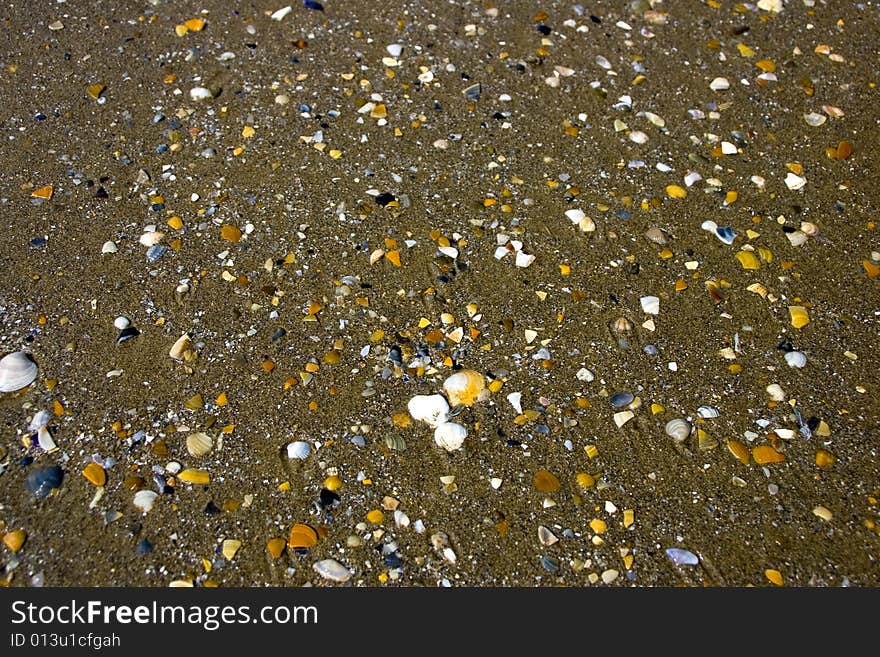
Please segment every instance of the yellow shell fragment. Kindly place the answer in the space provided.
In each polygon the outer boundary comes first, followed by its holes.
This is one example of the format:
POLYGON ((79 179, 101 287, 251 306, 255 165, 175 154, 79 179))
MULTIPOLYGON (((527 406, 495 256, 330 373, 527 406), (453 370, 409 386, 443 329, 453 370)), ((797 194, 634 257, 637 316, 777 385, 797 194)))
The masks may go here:
POLYGON ((782 586, 784 582, 782 574, 778 570, 770 569, 765 570, 765 575, 770 582, 777 586, 782 586))
POLYGON ((222 553, 226 559, 231 561, 235 556, 242 544, 240 540, 230 539, 223 540, 222 549, 222 553))
POLYGON ((810 321, 810 319, 806 308, 802 306, 789 306, 789 311, 791 319, 791 325, 795 328, 799 329, 807 325, 810 321))
POLYGON ((755 447, 752 451, 752 456, 757 464, 762 465, 771 463, 784 462, 785 460, 785 456, 777 451, 771 446, 763 445, 755 447))
POLYGON ((680 199, 684 199, 687 195, 687 191, 683 188, 677 185, 668 185, 665 190, 668 196, 672 198, 680 199))
POLYGON ((732 454, 744 464, 748 465, 750 460, 750 453, 747 447, 741 442, 734 440, 729 440, 727 443, 727 447, 731 454, 732 454))
POLYGON ((206 485, 210 483, 210 475, 207 471, 203 470, 189 468, 184 470, 177 475, 178 479, 185 482, 195 484, 202 484, 206 485))
POLYGON ((53 187, 50 185, 46 185, 35 190, 31 193, 31 197, 40 199, 47 200, 51 199, 53 192, 53 187))
POLYGON ((832 465, 836 462, 836 457, 830 452, 826 450, 822 449, 818 449, 815 456, 815 462, 817 466, 822 467, 828 467, 832 465))
POLYGON ((323 483, 323 487, 328 490, 333 491, 339 490, 342 486, 342 481, 337 475, 333 475, 326 478, 323 483))
POLYGON ((102 466, 94 462, 90 462, 85 468, 82 474, 89 482, 98 487, 103 487, 106 483, 107 477, 106 472, 102 466))
POLYGON ((601 534, 605 532, 607 528, 607 524, 603 520, 596 518, 591 521, 590 524, 591 529, 597 534, 601 534))
POLYGON ((27 536, 25 531, 18 529, 4 534, 2 540, 5 546, 12 552, 18 552, 21 548, 26 539, 27 536))
POLYGON ((626 509, 623 513, 623 524, 625 528, 630 527, 634 522, 634 510, 630 509, 626 509))
POLYGON ((268 540, 267 545, 267 550, 273 559, 278 559, 283 552, 287 542, 281 538, 273 538, 268 540))
POLYGON ((226 224, 221 227, 220 235, 222 239, 235 243, 241 240, 242 234, 241 230, 235 226, 230 224, 226 224))
POLYGON ((462 370, 452 375, 445 380, 443 384, 443 389, 447 396, 451 406, 463 405, 467 406, 471 406, 477 401, 480 394, 485 388, 485 379, 482 374, 472 370, 462 370))
POLYGON ((595 477, 587 473, 582 472, 577 474, 576 478, 578 485, 582 488, 586 489, 590 488, 594 486, 596 482, 595 477))
POLYGON ((758 258, 756 257, 754 253, 747 251, 739 251, 736 255, 736 257, 745 270, 757 270, 760 265, 758 258))
POLYGON ((303 548, 311 548, 317 545, 318 539, 317 532, 309 526, 301 523, 296 523, 291 529, 287 545, 292 549, 303 548))
POLYGON ((374 509, 367 513, 366 518, 370 522, 374 524, 381 524, 384 519, 384 515, 382 511, 378 509, 374 509))
POLYGON ((189 31, 199 32, 203 29, 205 25, 205 21, 199 18, 193 18, 184 22, 183 24, 187 29, 189 31))

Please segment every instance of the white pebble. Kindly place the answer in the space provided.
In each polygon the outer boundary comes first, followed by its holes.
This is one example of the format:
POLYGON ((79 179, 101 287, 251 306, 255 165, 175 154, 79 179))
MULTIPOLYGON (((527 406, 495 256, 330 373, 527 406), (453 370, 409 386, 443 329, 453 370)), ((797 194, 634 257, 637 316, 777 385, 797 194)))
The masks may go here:
POLYGON ((130 320, 126 317, 120 316, 114 319, 114 327, 119 330, 123 330, 130 326, 130 320))

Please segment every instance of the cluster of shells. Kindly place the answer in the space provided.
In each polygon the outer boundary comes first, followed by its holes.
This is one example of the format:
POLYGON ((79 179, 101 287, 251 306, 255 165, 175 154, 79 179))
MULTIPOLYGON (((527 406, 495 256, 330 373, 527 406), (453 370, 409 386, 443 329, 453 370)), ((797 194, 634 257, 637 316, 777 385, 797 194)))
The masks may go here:
POLYGON ((483 375, 473 370, 462 370, 451 375, 443 382, 442 389, 445 394, 423 395, 416 395, 408 402, 408 410, 413 419, 423 422, 434 428, 434 439, 436 444, 450 452, 460 449, 463 445, 468 433, 465 426, 448 420, 456 414, 454 409, 461 406, 470 406, 485 399, 489 394, 483 375))

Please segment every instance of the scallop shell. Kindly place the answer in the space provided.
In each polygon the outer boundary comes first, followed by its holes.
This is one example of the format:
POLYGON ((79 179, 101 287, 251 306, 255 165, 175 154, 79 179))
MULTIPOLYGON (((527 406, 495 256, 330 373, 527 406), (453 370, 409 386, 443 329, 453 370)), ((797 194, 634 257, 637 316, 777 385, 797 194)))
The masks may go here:
POLYGON ((390 449, 394 451, 404 451, 406 448, 406 443, 403 437, 398 434, 394 433, 395 434, 389 434, 384 437, 384 441, 386 446, 390 449))
POLYGON ((676 418, 669 421, 665 426, 665 433, 672 438, 674 442, 681 443, 687 439, 691 432, 691 425, 685 420, 680 418, 676 418))
POLYGON ((293 441, 287 445, 287 456, 291 459, 299 459, 301 460, 307 458, 311 452, 311 446, 306 441, 293 441))
POLYGON ((481 374, 472 370, 463 370, 453 374, 444 381, 443 388, 452 406, 462 404, 466 406, 470 406, 477 402, 481 392, 485 389, 485 377, 481 374))
POLYGON ((612 330, 616 333, 621 333, 628 332, 632 329, 632 325, 630 321, 623 317, 619 317, 613 322, 611 326, 612 330))
POLYGON ((14 392, 31 384, 36 379, 38 367, 30 355, 22 351, 11 353, 0 359, 0 392, 14 392))
POLYGON ((150 490, 141 490, 134 494, 133 502, 134 506, 143 513, 149 512, 153 507, 158 496, 157 492, 150 490))
POLYGON ((416 395, 408 402, 408 410, 413 419, 427 423, 430 427, 435 427, 445 421, 448 415, 449 409, 449 405, 445 398, 441 395, 416 395))
POLYGON ((434 438, 436 444, 450 452, 454 451, 461 448, 467 436, 467 429, 463 426, 459 424, 450 422, 444 422, 435 429, 434 438))
POLYGON ((209 453, 213 446, 213 439, 208 435, 201 432, 188 434, 186 441, 187 450, 193 457, 200 457, 209 453))
POLYGON ((192 346, 192 343, 188 333, 184 333, 174 344, 169 352, 170 357, 176 360, 181 361, 185 359, 187 351, 191 350, 192 346))

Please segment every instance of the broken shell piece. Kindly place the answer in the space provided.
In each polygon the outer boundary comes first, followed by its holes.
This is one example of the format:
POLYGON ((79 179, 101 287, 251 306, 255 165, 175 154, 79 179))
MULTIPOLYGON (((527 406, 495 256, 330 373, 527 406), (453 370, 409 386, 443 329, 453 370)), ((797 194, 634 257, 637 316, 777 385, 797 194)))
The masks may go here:
POLYGON ((665 433, 672 438, 675 443, 680 443, 685 441, 689 436, 691 432, 691 425, 685 420, 680 418, 676 418, 669 421, 665 426, 665 433))
POLYGON ((340 583, 346 582, 351 578, 353 573, 340 563, 333 559, 325 559, 315 563, 312 568, 322 577, 329 580, 340 583))
POLYGON ((42 427, 46 426, 53 417, 52 413, 46 410, 36 412, 29 424, 28 429, 31 431, 36 431, 42 427))
POLYGON ((786 398, 786 394, 779 384, 774 383, 766 386, 766 391, 773 401, 780 402, 784 401, 786 398))
POLYGON ((311 452, 311 446, 306 441, 293 441, 287 445, 287 456, 291 459, 299 459, 301 460, 307 458, 311 452))
POLYGON ((796 368, 803 368, 806 364, 807 360, 805 354, 799 351, 792 351, 786 353, 784 357, 789 367, 796 368))
POLYGON ((435 443, 439 446, 450 452, 461 448, 467 436, 467 429, 463 426, 459 424, 450 422, 445 422, 436 427, 434 435, 435 443))
POLYGON ((628 410, 615 413, 613 417, 614 421, 618 428, 620 428, 634 417, 634 412, 628 410))
POLYGON ((550 546, 558 542, 559 539, 553 534, 551 530, 546 527, 542 525, 539 525, 538 530, 538 538, 541 544, 545 546, 550 546))
POLYGON ((101 250, 102 254, 116 253, 118 249, 117 245, 112 241, 107 240, 102 246, 101 250))
POLYGON ((147 490, 140 490, 134 496, 133 503, 136 508, 142 512, 145 513, 149 512, 153 507, 158 496, 158 495, 155 491, 147 490))
POLYGON ((799 329, 807 325, 810 321, 810 319, 806 308, 802 306, 789 306, 789 310, 792 326, 799 329))
POLYGON ((200 86, 196 86, 190 90, 190 95, 191 99, 195 101, 199 101, 209 99, 213 97, 212 92, 208 88, 200 86))
POLYGON ((186 440, 187 451, 194 457, 200 457, 206 455, 211 451, 213 444, 213 439, 208 435, 201 432, 189 434, 186 440))
POLYGON ((660 306, 660 299, 655 296, 645 296, 640 299, 642 310, 647 314, 655 315, 659 314, 660 306))
POLYGON ((413 419, 424 422, 432 427, 436 427, 447 419, 449 411, 449 404, 442 395, 437 394, 435 395, 416 395, 408 402, 408 410, 413 419))
POLYGON ((29 386, 37 377, 37 365, 30 355, 22 351, 18 351, 9 354, 0 359, 0 392, 13 392, 29 386))
POLYGON ((447 396, 451 405, 456 406, 460 404, 467 406, 471 406, 477 401, 481 393, 485 388, 485 379, 482 374, 472 370, 463 370, 453 374, 444 381, 443 385, 443 389, 447 396))
POLYGON ((45 451, 50 453, 56 451, 58 448, 46 426, 44 425, 37 430, 37 437, 39 446, 45 451))
POLYGON ((151 247, 157 244, 161 241, 164 236, 164 233, 160 231, 147 231, 142 234, 139 239, 140 244, 147 247, 151 247))
POLYGON ((187 352, 191 350, 192 346, 192 343, 188 333, 185 333, 176 341, 169 352, 170 357, 176 360, 181 361, 185 359, 187 352))
POLYGON ((790 172, 786 175, 785 182, 786 186, 791 190, 797 190, 803 188, 806 183, 806 179, 793 173, 794 172, 790 172))

